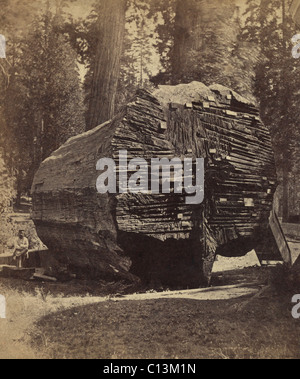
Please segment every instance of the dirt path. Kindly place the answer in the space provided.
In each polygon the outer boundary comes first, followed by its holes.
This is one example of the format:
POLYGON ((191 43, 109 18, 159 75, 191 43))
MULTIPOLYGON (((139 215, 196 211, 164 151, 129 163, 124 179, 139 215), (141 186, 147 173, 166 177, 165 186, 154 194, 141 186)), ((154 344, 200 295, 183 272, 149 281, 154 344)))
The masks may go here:
POLYGON ((261 287, 256 284, 251 283, 247 284, 243 284, 226 286, 218 287, 213 287, 205 289, 184 290, 180 291, 154 292, 149 292, 145 294, 135 294, 114 298, 112 299, 116 301, 127 300, 143 300, 166 299, 170 298, 175 299, 187 299, 203 301, 208 300, 227 300, 242 297, 248 295, 252 295, 259 291, 261 287))
POLYGON ((102 298, 90 297, 85 298, 81 297, 68 298, 56 297, 58 298, 50 297, 44 298, 40 293, 35 296, 29 296, 10 291, 6 294, 2 294, 6 297, 7 305, 7 319, 0 319, 0 359, 35 359, 44 358, 42 352, 37 352, 32 349, 29 342, 31 333, 34 333, 34 323, 39 319, 49 314, 72 308, 76 306, 82 306, 106 300, 102 298))

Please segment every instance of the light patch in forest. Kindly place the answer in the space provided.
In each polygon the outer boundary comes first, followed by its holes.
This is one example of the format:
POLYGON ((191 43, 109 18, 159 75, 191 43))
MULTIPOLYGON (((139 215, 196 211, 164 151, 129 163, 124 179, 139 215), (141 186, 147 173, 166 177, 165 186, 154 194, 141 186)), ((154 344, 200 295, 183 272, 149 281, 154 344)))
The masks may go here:
POLYGON ((0 34, 0 58, 5 59, 6 59, 6 40, 4 36, 0 34))

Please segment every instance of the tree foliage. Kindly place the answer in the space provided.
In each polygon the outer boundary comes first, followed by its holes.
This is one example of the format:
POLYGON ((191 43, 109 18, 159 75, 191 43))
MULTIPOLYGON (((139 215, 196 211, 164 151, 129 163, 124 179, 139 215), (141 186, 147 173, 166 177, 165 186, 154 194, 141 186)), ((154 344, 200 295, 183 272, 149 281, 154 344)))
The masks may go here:
POLYGON ((279 173, 283 188, 282 214, 286 222, 289 216, 289 208, 292 208, 289 199, 289 192, 292 187, 293 177, 297 171, 299 158, 299 144, 300 130, 299 125, 300 77, 300 69, 299 62, 292 57, 292 46, 291 39, 297 32, 297 28, 291 19, 288 10, 292 1, 286 0, 247 0, 246 21, 243 33, 243 39, 256 43, 260 51, 259 60, 256 67, 255 95, 259 100, 262 118, 269 127, 272 135, 275 154, 279 173))
POLYGON ((3 118, 1 128, 2 139, 5 143, 6 159, 9 166, 13 168, 17 179, 18 194, 29 190, 34 173, 41 162, 70 137, 85 130, 83 99, 83 94, 78 73, 77 60, 77 55, 71 46, 67 36, 62 27, 62 15, 60 7, 53 11, 47 5, 40 13, 36 14, 27 29, 18 35, 11 36, 8 31, 8 55, 9 85, 2 94, 3 99, 2 108, 3 118))
POLYGON ((69 137, 84 130, 85 126, 84 114, 89 128, 110 118, 121 105, 125 104, 139 87, 151 88, 152 84, 177 84, 197 80, 209 85, 216 82, 230 87, 254 101, 258 100, 263 120, 270 128, 280 176, 285 186, 283 192, 287 209, 289 189, 299 176, 299 124, 300 76, 299 61, 293 59, 291 53, 291 37, 298 32, 287 11, 292 0, 247 0, 246 14, 240 14, 237 0, 96 0, 88 17, 76 19, 65 11, 77 0, 0 0, 0 33, 6 35, 8 42, 8 60, 0 60, 0 144, 2 144, 7 167, 12 169, 17 178, 19 193, 30 188, 32 177, 40 162, 69 137), (78 75, 78 63, 85 76, 83 86, 78 75))
POLYGON ((201 81, 208 85, 216 83, 231 87, 254 101, 253 92, 254 68, 257 58, 257 50, 253 44, 246 43, 238 38, 241 25, 239 10, 234 1, 222 0, 204 1, 200 2, 193 0, 169 0, 163 3, 153 0, 164 22, 157 25, 157 30, 159 37, 156 46, 160 53, 163 70, 151 80, 157 84, 162 82, 174 84, 196 80, 201 81))

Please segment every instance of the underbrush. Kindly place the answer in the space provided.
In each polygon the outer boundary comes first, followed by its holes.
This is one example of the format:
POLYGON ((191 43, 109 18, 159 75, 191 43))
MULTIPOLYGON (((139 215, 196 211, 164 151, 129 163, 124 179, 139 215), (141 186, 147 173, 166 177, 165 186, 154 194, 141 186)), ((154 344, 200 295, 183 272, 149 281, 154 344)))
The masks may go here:
POLYGON ((290 268, 286 265, 278 265, 270 272, 269 277, 269 282, 270 286, 275 292, 278 296, 293 295, 300 293, 300 266, 295 266, 292 268, 290 268))

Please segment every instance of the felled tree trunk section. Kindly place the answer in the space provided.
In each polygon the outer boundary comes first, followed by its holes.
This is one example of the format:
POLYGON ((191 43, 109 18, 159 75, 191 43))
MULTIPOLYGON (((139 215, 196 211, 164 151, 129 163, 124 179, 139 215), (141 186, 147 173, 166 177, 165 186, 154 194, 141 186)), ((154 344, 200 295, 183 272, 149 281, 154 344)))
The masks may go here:
POLYGON ((216 254, 228 256, 241 256, 260 245, 268 228, 268 220, 276 187, 276 173, 269 132, 260 120, 257 109, 248 101, 226 87, 218 86, 207 87, 201 83, 194 82, 188 85, 164 86, 152 94, 140 90, 134 99, 112 120, 86 133, 71 139, 42 164, 35 177, 32 189, 33 195, 33 216, 39 236, 56 257, 78 274, 84 274, 90 277, 115 278, 134 281, 138 278, 144 282, 179 287, 196 287, 208 284, 216 254), (113 158, 118 165, 119 151, 128 151, 128 161, 136 157, 143 158, 150 164, 151 158, 205 158, 205 195, 203 203, 195 205, 186 204, 186 194, 121 193, 111 194, 98 194, 96 187, 97 176, 96 164, 100 158, 113 158))

